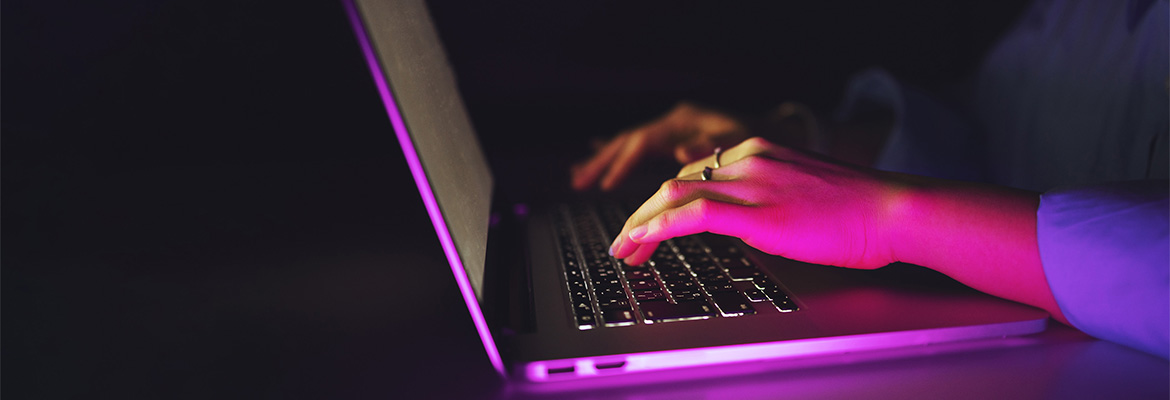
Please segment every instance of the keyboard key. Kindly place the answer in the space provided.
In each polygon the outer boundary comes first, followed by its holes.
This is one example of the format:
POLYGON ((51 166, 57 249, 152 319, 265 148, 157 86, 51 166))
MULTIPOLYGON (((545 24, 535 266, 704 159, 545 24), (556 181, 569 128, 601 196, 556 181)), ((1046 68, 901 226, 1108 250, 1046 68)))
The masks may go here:
POLYGON ((592 308, 588 301, 575 301, 573 307, 574 313, 579 315, 585 313, 592 313, 592 308))
POLYGON ((651 301, 662 300, 666 298, 665 292, 658 290, 648 290, 646 291, 639 291, 634 293, 635 300, 640 303, 644 301, 651 301))
POLYGON ((723 258, 719 260, 723 267, 727 269, 754 268, 754 266, 741 257, 742 258, 723 258))
POLYGON ((623 269, 629 271, 645 271, 649 269, 650 265, 649 263, 645 263, 641 264, 632 266, 626 265, 623 264, 623 269))
POLYGON ((661 271, 684 270, 686 269, 685 265, 681 261, 676 258, 671 259, 657 260, 654 264, 655 269, 661 271))
POLYGON ((753 302, 758 302, 767 301, 768 299, 764 293, 758 289, 750 289, 743 292, 749 300, 753 302))
POLYGON ((589 302, 589 297, 588 292, 583 289, 581 290, 576 290, 570 291, 570 298, 574 303, 581 302, 589 302))
POLYGON ((603 317, 605 322, 605 326, 609 327, 616 326, 624 326, 633 325, 635 322, 634 313, 627 307, 623 309, 616 308, 603 311, 603 317))
POLYGON ((691 264, 691 270, 697 275, 702 276, 705 274, 709 274, 713 273, 722 275, 723 271, 724 270, 717 265, 713 263, 709 263, 704 265, 699 265, 691 264))
POLYGON ((696 291, 686 291, 684 292, 672 292, 671 296, 678 302, 690 301, 695 300, 700 300, 704 299, 703 293, 696 291))
POLYGON ((587 269, 592 272, 592 271, 611 270, 616 269, 610 259, 606 258, 606 259, 589 260, 586 264, 587 269))
POLYGON ((712 299, 716 304, 724 316, 734 316, 750 314, 754 314, 755 310, 748 300, 744 296, 737 292, 727 292, 723 293, 715 293, 711 295, 712 299))
POLYGON ((578 326, 578 329, 583 330, 593 329, 596 325, 596 321, 594 316, 591 311, 589 314, 577 315, 576 318, 576 322, 578 326))
POLYGON ((616 278, 611 278, 607 279, 599 280, 594 280, 593 283, 595 289, 604 288, 620 288, 621 284, 620 280, 616 278))
POLYGON ((715 310, 705 301, 686 301, 675 304, 661 301, 639 304, 642 312, 648 322, 666 322, 693 319, 702 319, 709 318, 715 315, 715 310))
POLYGON ((666 247, 665 249, 661 246, 666 246, 663 244, 652 254, 651 259, 654 260, 659 260, 676 259, 677 257, 675 253, 672 248, 666 247))
POLYGON ((780 288, 775 283, 765 277, 761 277, 753 280, 753 284, 762 291, 766 293, 771 290, 777 290, 780 288))
POLYGON ((699 277, 701 283, 705 285, 709 284, 713 284, 732 283, 732 280, 724 275, 721 274, 717 275, 707 275, 699 277))
POLYGON ((663 281, 668 282, 689 281, 693 279, 691 273, 685 270, 675 270, 677 271, 663 272, 660 271, 659 275, 663 281))
POLYGON ((653 275, 649 271, 640 270, 636 271, 626 271, 626 278, 631 281, 636 280, 653 279, 653 275))
POLYGON ((776 285, 771 283, 760 289, 763 293, 771 299, 775 299, 780 298, 787 297, 787 294, 776 285))
POLYGON ((760 271, 754 268, 738 268, 734 269, 728 270, 728 275, 734 280, 740 281, 753 280, 757 278, 766 278, 766 275, 760 271))
POLYGON ((646 290, 653 289, 658 287, 658 282, 652 279, 643 279, 639 280, 632 280, 628 282, 631 290, 636 291, 646 290))
POLYGON ((786 296, 782 296, 784 297, 774 298, 772 302, 781 312, 790 312, 798 310, 797 306, 791 299, 786 296))
POLYGON ((599 308, 603 310, 603 311, 613 309, 622 309, 620 308, 628 309, 630 308, 630 304, 627 298, 618 298, 614 297, 612 298, 599 299, 599 308))
POLYGON ((712 294, 726 292, 738 292, 736 288, 730 283, 705 283, 704 288, 707 292, 712 294))
POLYGON ((595 280, 602 280, 612 278, 616 278, 617 274, 616 270, 610 268, 606 269, 596 270, 590 272, 591 277, 595 280))
POLYGON ((599 300, 602 299, 620 298, 623 299, 627 297, 624 290, 619 287, 617 288, 603 288, 595 289, 594 293, 599 300))
POLYGON ((570 269, 566 271, 566 275, 569 280, 584 280, 584 275, 582 271, 578 269, 570 269))
POLYGON ((691 289, 698 289, 698 284, 692 280, 688 280, 686 281, 675 281, 667 283, 667 289, 673 292, 681 291, 691 289))

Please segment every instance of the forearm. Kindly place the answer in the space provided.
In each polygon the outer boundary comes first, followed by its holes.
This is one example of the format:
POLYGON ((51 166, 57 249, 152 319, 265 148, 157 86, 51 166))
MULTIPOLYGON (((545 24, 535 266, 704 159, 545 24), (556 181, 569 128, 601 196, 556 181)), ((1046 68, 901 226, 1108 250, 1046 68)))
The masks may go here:
POLYGON ((892 252, 897 260, 934 269, 985 293, 1043 308, 1058 320, 1067 323, 1052 294, 1041 263, 1036 233, 1036 215, 1040 194, 1010 188, 963 182, 913 178, 915 183, 902 190, 894 204, 896 220, 891 224, 892 252))

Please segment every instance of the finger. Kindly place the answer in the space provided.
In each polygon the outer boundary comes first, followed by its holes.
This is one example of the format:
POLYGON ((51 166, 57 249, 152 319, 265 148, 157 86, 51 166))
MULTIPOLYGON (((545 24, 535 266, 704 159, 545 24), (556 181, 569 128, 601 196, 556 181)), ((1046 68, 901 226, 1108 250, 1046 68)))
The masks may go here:
POLYGON ((639 265, 647 262, 654 253, 658 246, 658 243, 640 243, 635 251, 629 256, 622 260, 628 265, 639 265))
POLYGON ((622 149, 623 144, 628 140, 629 134, 622 134, 615 138, 607 144, 597 153, 591 158, 578 167, 574 168, 572 180, 572 185, 575 190, 585 190, 597 182, 598 179, 605 170, 622 149))
POLYGON ((738 198, 735 186, 739 185, 734 176, 729 175, 719 177, 726 180, 715 180, 701 181, 696 174, 684 178, 668 180, 662 184, 657 192, 648 199, 629 217, 625 226, 626 230, 643 224, 655 215, 668 208, 675 208, 701 197, 718 198, 732 202, 744 201, 738 198))
POLYGON ((703 181, 696 179, 675 179, 664 182, 660 189, 637 209, 627 221, 611 246, 612 255, 617 258, 627 258, 640 247, 636 243, 629 239, 633 228, 643 225, 651 218, 665 210, 681 206, 698 198, 709 198, 737 204, 751 204, 753 194, 743 183, 735 180, 727 181, 703 181))
POLYGON ((741 237, 751 233, 751 227, 760 225, 752 223, 753 215, 751 206, 739 205, 706 198, 699 198, 680 207, 665 210, 652 218, 642 227, 634 227, 630 240, 644 247, 672 238, 705 232, 741 237))
MULTIPOLYGON (((720 156, 720 162, 721 166, 725 167, 745 158, 760 154, 765 154, 772 158, 783 159, 788 159, 794 157, 795 152, 790 149, 781 146, 775 145, 763 139, 756 137, 752 137, 729 149, 724 150, 720 156)), ((678 177, 699 173, 706 167, 714 167, 715 154, 711 154, 681 168, 678 177)))
POLYGON ((645 134, 633 133, 627 141, 620 152, 614 159, 601 183, 602 190, 611 190, 617 186, 641 160, 646 152, 647 140, 645 134))

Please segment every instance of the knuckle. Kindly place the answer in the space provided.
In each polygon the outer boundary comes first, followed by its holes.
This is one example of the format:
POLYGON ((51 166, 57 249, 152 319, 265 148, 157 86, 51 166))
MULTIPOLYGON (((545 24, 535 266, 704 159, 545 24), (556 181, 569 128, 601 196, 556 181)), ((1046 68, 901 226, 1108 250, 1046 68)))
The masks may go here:
POLYGON ((783 163, 771 158, 760 155, 753 155, 743 160, 746 168, 750 171, 756 172, 765 170, 774 172, 777 166, 783 163))
POLYGON ((711 217, 715 206, 714 201, 706 198, 700 198, 695 201, 692 208, 693 214, 694 212, 693 219, 697 224, 705 225, 711 217))
POLYGON ((667 201, 673 201, 684 195, 685 188, 683 182, 678 179, 671 179, 664 182, 659 189, 659 193, 662 198, 667 201))
POLYGON ((766 149, 768 142, 764 139, 760 137, 756 136, 748 139, 743 142, 746 147, 751 150, 761 150, 766 149))
POLYGON ((741 160, 747 170, 752 171, 758 170, 764 166, 765 158, 753 155, 741 160))
POLYGON ((655 218, 661 228, 668 228, 674 226, 677 221, 677 217, 676 213, 672 210, 661 213, 655 218))
POLYGON ((748 139, 744 142, 747 146, 747 154, 757 154, 773 152, 778 146, 761 137, 756 136, 748 139))

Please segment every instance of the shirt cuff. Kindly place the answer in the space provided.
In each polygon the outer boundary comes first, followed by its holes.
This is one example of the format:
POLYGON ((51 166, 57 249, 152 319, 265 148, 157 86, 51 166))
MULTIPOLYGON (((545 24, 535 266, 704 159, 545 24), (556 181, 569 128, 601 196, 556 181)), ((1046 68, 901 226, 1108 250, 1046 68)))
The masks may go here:
POLYGON ((1170 183, 1164 181, 1137 181, 1056 189, 1042 194, 1037 217, 1037 236, 1041 258, 1048 283, 1061 310, 1073 326, 1095 337, 1125 345, 1165 358, 1170 357, 1170 183))

